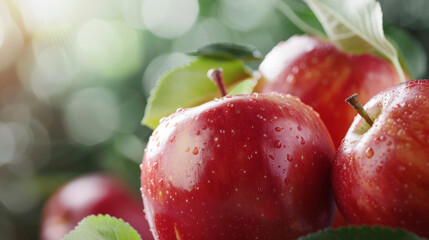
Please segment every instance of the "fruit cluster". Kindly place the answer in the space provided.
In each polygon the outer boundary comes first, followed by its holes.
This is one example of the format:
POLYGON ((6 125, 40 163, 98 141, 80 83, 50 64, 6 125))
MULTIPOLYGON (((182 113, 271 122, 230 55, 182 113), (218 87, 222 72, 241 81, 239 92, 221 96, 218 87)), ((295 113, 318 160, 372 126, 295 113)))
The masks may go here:
MULTIPOLYGON (((243 94, 228 94, 221 69, 212 69, 208 75, 217 85, 222 98, 187 108, 180 108, 170 115, 165 114, 157 126, 147 116, 153 114, 153 105, 147 108, 145 116, 147 126, 156 127, 146 147, 141 166, 141 191, 146 215, 153 237, 160 240, 271 239, 295 239, 328 227, 350 224, 355 225, 375 225, 406 229, 423 237, 429 237, 429 121, 429 80, 409 80, 398 66, 397 54, 388 41, 377 35, 376 48, 368 52, 367 45, 371 45, 371 41, 362 37, 363 30, 351 38, 359 44, 349 42, 345 45, 362 45, 366 53, 351 53, 343 50, 340 43, 305 35, 295 36, 279 44, 264 58, 257 71, 260 77, 251 94, 246 87, 239 86, 243 94), (366 105, 362 107, 355 97, 347 100, 359 114, 343 101, 355 92, 366 105), (372 53, 376 50, 387 58, 372 53)), ((45 212, 46 225, 67 218, 82 218, 84 214, 78 216, 68 213, 50 218, 52 206, 58 207, 61 200, 80 209, 71 193, 63 193, 72 186, 67 186, 48 203, 45 212)), ((134 209, 134 200, 119 197, 106 213, 122 217, 110 210, 123 206, 134 209)), ((142 216, 132 216, 129 221, 143 235, 149 231, 140 227, 148 223, 135 221, 142 216)), ((249 76, 231 71, 238 68, 229 61, 225 77, 249 76)), ((107 197, 94 197, 93 206, 103 207, 107 197)), ((209 48, 203 56, 220 57, 209 48)), ((174 103, 168 95, 166 102, 170 110, 174 103)), ((201 72, 186 75, 181 72, 180 76, 198 77, 201 72)), ((154 93, 151 101, 159 101, 160 93, 154 93)), ((42 232, 43 237, 56 230, 51 228, 42 232)), ((317 1, 305 0, 312 7, 317 7, 317 1)), ((373 1, 367 0, 362 6, 371 7, 373 1)), ((202 96, 190 96, 201 103, 202 96)), ((100 212, 90 210, 81 210, 87 214, 100 212)), ((207 60, 204 65, 217 65, 207 60)), ((244 56, 242 49, 234 50, 244 56)), ((111 186, 109 192, 117 192, 111 186)), ((341 36, 350 36, 350 31, 341 36)), ((129 196, 121 192, 118 196, 129 196)), ((220 45, 219 50, 228 48, 220 45)), ((232 79, 224 79, 233 84, 232 79)))
MULTIPOLYGON (((148 219, 156 239, 293 239, 332 225, 335 206, 332 191, 336 202, 345 219, 352 224, 383 225, 408 229, 422 236, 429 236, 429 212, 425 204, 429 199, 429 79, 403 83, 386 90, 373 97, 365 107, 373 123, 369 124, 361 117, 356 117, 334 158, 335 149, 329 134, 318 113, 295 97, 276 93, 260 94, 229 95, 194 108, 182 109, 162 120, 148 142, 141 167, 142 171, 142 194, 148 219)), ((288 74, 279 79, 284 85, 288 74)), ((377 58, 384 66, 390 64, 377 58)), ((330 131, 344 131, 341 127, 330 131)), ((395 73, 388 67, 390 75, 395 73)))

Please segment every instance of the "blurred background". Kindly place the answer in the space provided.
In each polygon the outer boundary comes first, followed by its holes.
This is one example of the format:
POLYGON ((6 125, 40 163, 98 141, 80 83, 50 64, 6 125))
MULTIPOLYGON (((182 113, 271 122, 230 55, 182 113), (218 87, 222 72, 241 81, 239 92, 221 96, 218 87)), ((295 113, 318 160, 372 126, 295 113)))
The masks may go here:
MULTIPOLYGON (((276 0, 42 0, 0 0, 0 240, 37 239, 43 202, 61 185, 70 179, 88 172, 107 171, 122 177, 137 193, 139 188, 139 168, 146 142, 151 133, 150 129, 140 125, 147 98, 157 79, 164 72, 188 62, 192 59, 185 54, 209 43, 228 42, 254 46, 265 55, 275 44, 301 32, 276 8, 276 0)), ((423 45, 427 53, 429 46, 429 0, 383 0, 384 24, 398 26, 409 32, 423 45)), ((305 6, 299 1, 290 1, 291 6, 299 11, 305 6)), ((428 77, 422 73, 420 78, 428 77)))

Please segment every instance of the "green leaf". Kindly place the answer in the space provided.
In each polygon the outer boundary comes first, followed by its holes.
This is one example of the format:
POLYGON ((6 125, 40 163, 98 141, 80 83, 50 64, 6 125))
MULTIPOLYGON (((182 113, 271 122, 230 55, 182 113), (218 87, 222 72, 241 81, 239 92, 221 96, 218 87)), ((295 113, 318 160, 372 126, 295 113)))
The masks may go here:
POLYGON ((305 33, 321 38, 325 38, 326 36, 323 28, 317 18, 311 10, 305 5, 301 4, 301 2, 293 1, 289 0, 287 1, 283 0, 277 2, 277 6, 278 10, 282 12, 295 26, 305 33))
POLYGON ((408 72, 412 79, 417 79, 422 78, 426 74, 427 68, 427 57, 424 49, 421 43, 407 32, 392 26, 389 26, 384 29, 387 36, 396 47, 398 50, 400 59, 405 68, 408 72))
POLYGON ((247 94, 248 94, 252 93, 255 86, 256 86, 257 82, 255 79, 248 79, 241 82, 233 89, 229 92, 230 95, 247 94))
POLYGON ((79 222, 78 226, 61 240, 141 240, 141 238, 135 229, 121 219, 115 218, 108 215, 98 215, 96 216, 92 215, 85 218, 80 222, 79 222))
POLYGON ((398 54, 395 48, 386 38, 383 31, 382 14, 380 4, 374 0, 304 0, 317 16, 325 30, 330 40, 334 42, 339 47, 346 51, 355 52, 363 52, 376 51, 380 53, 390 60, 395 67, 403 82, 405 80, 405 76, 399 63, 398 54))
POLYGON ((262 60, 263 56, 257 49, 251 46, 247 46, 239 45, 231 43, 215 43, 203 47, 194 52, 188 53, 188 55, 207 58, 221 59, 234 60, 239 59, 247 61, 258 60, 262 60))
POLYGON ((420 238, 414 234, 401 229, 394 229, 383 227, 372 227, 364 226, 362 227, 345 227, 337 229, 329 229, 323 230, 313 234, 310 234, 304 237, 299 238, 298 240, 361 240, 421 240, 425 238, 420 238))
POLYGON ((251 77, 242 62, 237 60, 225 60, 204 58, 200 58, 192 62, 188 65, 178 68, 168 73, 159 79, 157 85, 152 92, 145 110, 145 115, 141 123, 153 129, 158 125, 161 118, 169 115, 174 112, 179 108, 186 108, 196 106, 211 100, 215 97, 220 96, 216 86, 207 76, 208 70, 212 68, 223 68, 223 75, 227 88, 240 81, 251 77))

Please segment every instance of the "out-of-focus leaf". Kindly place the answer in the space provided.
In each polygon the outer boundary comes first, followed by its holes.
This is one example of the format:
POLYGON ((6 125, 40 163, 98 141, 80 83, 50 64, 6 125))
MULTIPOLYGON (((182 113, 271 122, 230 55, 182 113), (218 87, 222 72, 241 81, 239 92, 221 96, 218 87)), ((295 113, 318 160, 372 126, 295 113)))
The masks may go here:
POLYGON ((221 59, 234 60, 238 59, 246 61, 258 60, 262 60, 263 56, 257 49, 252 46, 246 46, 230 43, 215 43, 203 47, 194 52, 188 53, 188 55, 207 58, 221 59))
POLYGON ((404 230, 398 229, 393 230, 393 229, 385 227, 370 227, 364 226, 362 227, 345 227, 337 229, 329 229, 323 230, 313 234, 310 234, 304 237, 299 238, 298 240, 423 240, 423 238, 420 238, 414 234, 411 233, 404 230))
POLYGON ((278 1, 277 6, 278 10, 279 10, 298 28, 305 33, 318 37, 322 38, 327 37, 322 26, 317 18, 313 12, 307 6, 293 0, 284 1, 278 1), (298 5, 299 7, 295 6, 298 5))
POLYGON ((141 240, 141 238, 135 229, 134 229, 127 223, 120 219, 106 215, 98 215, 96 216, 92 215, 85 218, 80 222, 79 222, 78 226, 61 240, 141 240))
POLYGON ((418 79, 422 77, 426 74, 427 68, 427 57, 424 49, 421 43, 408 33, 405 31, 392 26, 389 26, 384 29, 387 36, 393 43, 396 47, 398 51, 401 63, 403 64, 405 68, 408 72, 412 79, 418 79))

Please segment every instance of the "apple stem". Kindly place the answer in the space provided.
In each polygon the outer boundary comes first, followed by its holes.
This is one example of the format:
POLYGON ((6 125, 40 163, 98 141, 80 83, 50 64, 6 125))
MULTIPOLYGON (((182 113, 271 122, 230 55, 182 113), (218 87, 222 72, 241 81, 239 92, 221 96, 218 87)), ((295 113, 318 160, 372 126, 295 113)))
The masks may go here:
POLYGON ((357 94, 353 94, 352 96, 348 97, 345 101, 354 108, 361 117, 371 126, 373 125, 373 121, 369 116, 368 114, 364 109, 358 99, 357 94))
POLYGON ((217 86, 222 97, 226 96, 227 94, 225 87, 222 71, 222 69, 210 69, 207 74, 208 77, 213 81, 214 81, 217 86))

